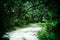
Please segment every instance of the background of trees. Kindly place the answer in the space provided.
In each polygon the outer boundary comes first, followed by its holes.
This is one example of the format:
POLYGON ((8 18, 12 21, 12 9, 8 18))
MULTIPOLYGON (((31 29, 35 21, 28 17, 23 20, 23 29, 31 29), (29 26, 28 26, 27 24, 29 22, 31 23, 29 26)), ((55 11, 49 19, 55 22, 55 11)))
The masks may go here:
POLYGON ((18 27, 22 26, 23 25, 27 25, 28 23, 32 23, 45 22, 44 20, 43 22, 43 18, 44 18, 49 22, 51 26, 47 25, 48 26, 50 27, 47 27, 47 30, 49 30, 49 33, 52 29, 52 32, 54 32, 56 35, 56 39, 59 40, 60 34, 60 30, 59 32, 60 26, 59 28, 60 24, 60 4, 59 6, 60 1, 58 0, 0 0, 0 24, 1 22, 0 27, 0 38, 1 38, 3 34, 9 30, 13 29, 15 26, 18 27), (51 29, 50 31, 49 28, 51 28, 51 29), (52 28, 51 27, 52 25, 52 28))

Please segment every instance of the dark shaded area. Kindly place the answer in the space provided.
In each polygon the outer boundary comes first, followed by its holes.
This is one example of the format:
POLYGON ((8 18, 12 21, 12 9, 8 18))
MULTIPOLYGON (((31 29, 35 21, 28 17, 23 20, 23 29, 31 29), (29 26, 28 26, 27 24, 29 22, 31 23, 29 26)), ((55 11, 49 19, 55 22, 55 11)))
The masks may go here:
POLYGON ((9 40, 9 38, 2 38, 2 40, 9 40))

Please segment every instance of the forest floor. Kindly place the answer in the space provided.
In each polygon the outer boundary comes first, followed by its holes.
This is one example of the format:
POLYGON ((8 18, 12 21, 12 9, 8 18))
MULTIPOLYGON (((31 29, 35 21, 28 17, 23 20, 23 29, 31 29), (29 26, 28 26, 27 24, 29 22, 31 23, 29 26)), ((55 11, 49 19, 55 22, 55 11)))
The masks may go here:
POLYGON ((30 24, 30 26, 29 27, 21 28, 17 28, 16 30, 9 32, 5 33, 9 35, 5 35, 2 37, 8 37, 9 39, 10 40, 38 40, 37 36, 37 32, 40 30, 42 30, 42 27, 38 26, 35 22, 34 24, 30 24))

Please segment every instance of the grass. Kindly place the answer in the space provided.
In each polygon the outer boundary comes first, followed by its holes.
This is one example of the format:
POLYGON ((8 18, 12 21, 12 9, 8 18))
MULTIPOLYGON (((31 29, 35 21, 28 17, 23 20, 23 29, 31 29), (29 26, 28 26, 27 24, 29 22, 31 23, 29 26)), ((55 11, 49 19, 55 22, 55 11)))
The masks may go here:
POLYGON ((51 26, 52 27, 49 22, 42 23, 40 22, 36 24, 40 26, 44 28, 42 30, 37 32, 37 38, 40 40, 55 40, 55 35, 52 31, 50 32, 51 31, 48 32, 49 28, 48 31, 47 28, 48 26, 51 30, 52 29, 51 26))

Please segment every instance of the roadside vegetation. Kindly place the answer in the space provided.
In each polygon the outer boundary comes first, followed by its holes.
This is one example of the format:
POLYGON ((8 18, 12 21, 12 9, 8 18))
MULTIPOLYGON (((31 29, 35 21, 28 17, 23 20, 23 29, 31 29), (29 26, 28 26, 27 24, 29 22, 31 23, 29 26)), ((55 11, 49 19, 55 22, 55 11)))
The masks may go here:
MULTIPOLYGON (((60 1, 58 0, 3 0, 5 1, 1 0, 0 3, 0 14, 1 12, 0 17, 0 24, 1 22, 0 27, 0 39, 2 40, 2 36, 8 31, 15 30, 15 28, 19 28, 28 27, 24 25, 27 25, 31 23, 34 24, 32 23, 37 23, 37 25, 40 25, 38 26, 43 27, 43 30, 38 32, 38 38, 42 40, 60 40, 60 30, 59 32, 60 26, 59 28, 60 24, 60 3, 59 5, 60 1)), ((25 40, 25 39, 24 38, 24 40, 25 40)))

